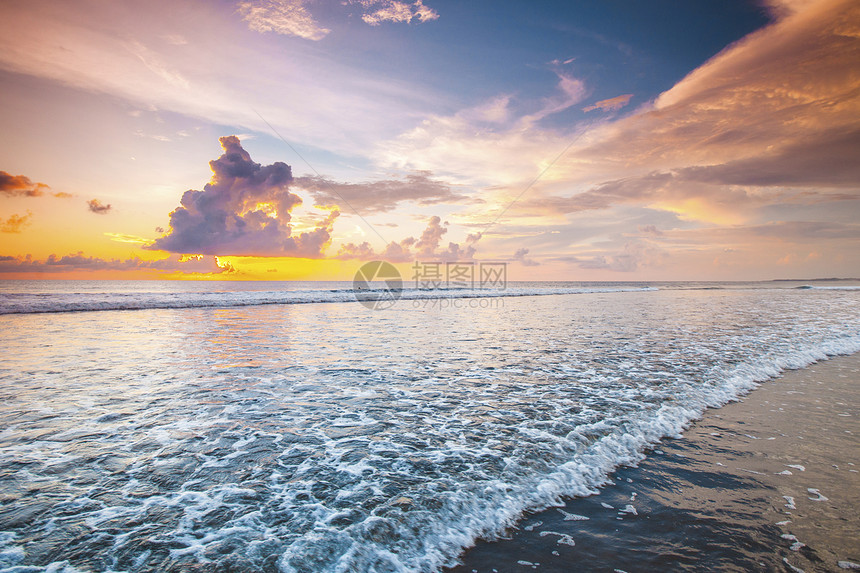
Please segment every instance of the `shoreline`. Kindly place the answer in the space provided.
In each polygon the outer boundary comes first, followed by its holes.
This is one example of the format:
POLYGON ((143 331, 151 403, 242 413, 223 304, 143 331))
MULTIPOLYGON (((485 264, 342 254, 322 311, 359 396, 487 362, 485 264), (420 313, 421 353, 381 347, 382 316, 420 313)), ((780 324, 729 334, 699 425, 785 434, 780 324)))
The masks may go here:
POLYGON ((524 516, 502 541, 480 541, 461 555, 461 565, 444 570, 449 573, 608 571, 718 570, 725 571, 842 571, 860 568, 860 443, 860 353, 833 357, 769 380, 735 402, 705 412, 701 419, 693 422, 680 439, 667 438, 654 446, 636 467, 619 467, 595 496, 569 499, 564 505, 524 516))

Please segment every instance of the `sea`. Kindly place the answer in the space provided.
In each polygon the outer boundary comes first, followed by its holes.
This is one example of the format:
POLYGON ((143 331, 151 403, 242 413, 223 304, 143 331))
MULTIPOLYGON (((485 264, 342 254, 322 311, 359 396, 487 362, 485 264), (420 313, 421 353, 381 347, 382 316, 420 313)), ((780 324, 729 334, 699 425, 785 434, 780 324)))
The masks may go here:
POLYGON ((492 288, 391 288, 373 283, 357 291, 352 282, 93 281, 6 281, 0 282, 0 562, 1 572, 271 571, 286 572, 434 572, 457 564, 459 555, 478 540, 497 539, 528 514, 598 490, 619 467, 637 463, 664 437, 677 437, 708 408, 718 408, 788 369, 800 369, 827 357, 860 352, 860 281, 834 280, 737 283, 510 283, 492 288))

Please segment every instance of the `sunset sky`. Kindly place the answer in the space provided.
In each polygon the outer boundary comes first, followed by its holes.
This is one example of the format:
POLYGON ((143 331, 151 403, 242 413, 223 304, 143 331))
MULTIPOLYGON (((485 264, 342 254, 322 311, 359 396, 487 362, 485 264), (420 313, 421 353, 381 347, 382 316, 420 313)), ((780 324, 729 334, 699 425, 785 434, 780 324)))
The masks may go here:
POLYGON ((407 268, 412 260, 508 261, 509 278, 521 280, 738 280, 860 276, 860 4, 855 0, 517 2, 426 0, 184 0, 129 2, 110 0, 3 0, 0 17, 0 278, 130 278, 349 279, 364 260, 385 259, 407 268))

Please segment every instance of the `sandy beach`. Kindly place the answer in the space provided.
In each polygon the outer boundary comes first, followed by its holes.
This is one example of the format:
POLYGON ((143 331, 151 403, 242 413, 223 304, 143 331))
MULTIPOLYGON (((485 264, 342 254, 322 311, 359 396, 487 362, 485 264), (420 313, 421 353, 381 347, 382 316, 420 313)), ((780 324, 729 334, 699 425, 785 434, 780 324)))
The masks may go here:
POLYGON ((582 571, 842 571, 860 568, 860 353, 820 362, 767 382, 737 402, 707 412, 678 439, 663 440, 636 468, 620 468, 598 495, 568 500, 565 505, 525 517, 506 539, 490 543, 482 542, 465 553, 462 566, 449 570, 453 573, 539 570, 557 572, 582 571))

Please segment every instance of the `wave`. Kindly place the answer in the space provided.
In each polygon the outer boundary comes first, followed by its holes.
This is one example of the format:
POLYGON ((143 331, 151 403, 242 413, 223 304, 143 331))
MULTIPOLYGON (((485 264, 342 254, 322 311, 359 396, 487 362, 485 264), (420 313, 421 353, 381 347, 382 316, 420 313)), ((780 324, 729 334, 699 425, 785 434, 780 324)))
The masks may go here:
POLYGON ((840 290, 851 291, 860 290, 860 286, 854 285, 830 286, 803 285, 802 286, 794 287, 798 290, 840 290))
POLYGON ((19 293, 7 293, 0 302, 0 314, 24 314, 162 309, 222 308, 269 305, 387 301, 394 299, 409 301, 413 300, 487 298, 579 294, 638 292, 658 291, 657 287, 578 287, 574 288, 511 288, 502 290, 449 288, 445 289, 409 289, 391 290, 379 288, 356 291, 350 289, 279 291, 191 292, 168 293, 162 292, 54 293, 27 294, 19 293))
POLYGON ((613 422, 602 420, 576 427, 562 440, 570 444, 588 444, 569 460, 545 474, 532 476, 517 483, 505 479, 484 485, 480 495, 465 490, 449 492, 434 518, 403 515, 406 528, 423 531, 422 551, 398 555, 372 547, 364 536, 323 528, 311 539, 305 539, 291 546, 281 558, 282 571, 293 573, 303 572, 316 556, 331 551, 340 554, 325 571, 372 571, 375 563, 384 563, 387 570, 403 573, 414 571, 431 572, 455 565, 458 554, 480 539, 497 539, 526 514, 557 506, 562 499, 595 495, 618 467, 636 464, 645 458, 647 450, 666 437, 681 438, 683 432, 709 408, 718 408, 747 394, 765 381, 778 377, 787 370, 795 370, 832 357, 860 352, 860 335, 835 339, 787 353, 770 355, 757 364, 741 364, 722 372, 718 383, 684 388, 683 397, 663 402, 658 408, 617 417, 613 422))

